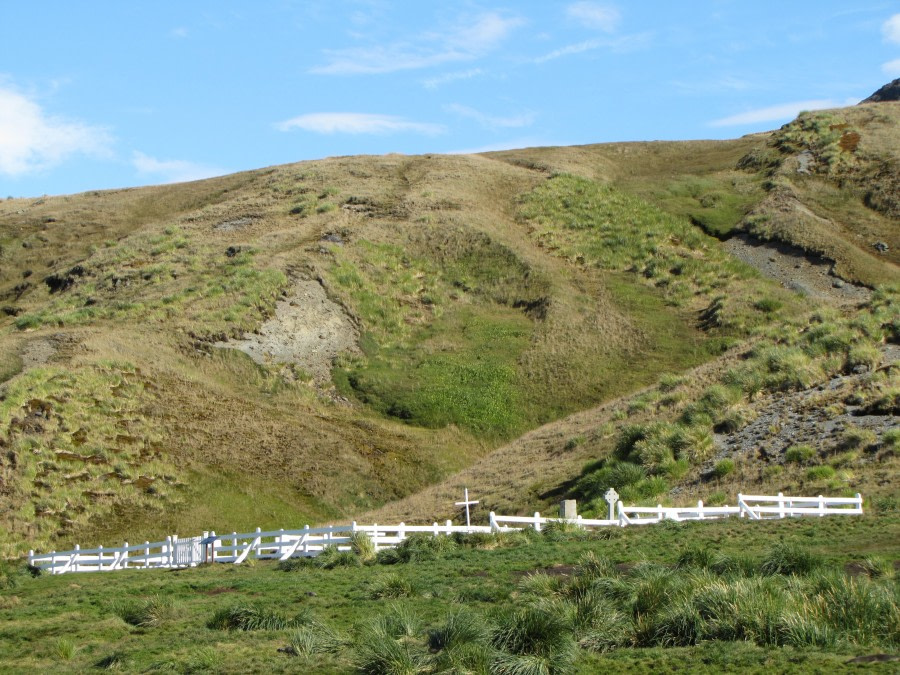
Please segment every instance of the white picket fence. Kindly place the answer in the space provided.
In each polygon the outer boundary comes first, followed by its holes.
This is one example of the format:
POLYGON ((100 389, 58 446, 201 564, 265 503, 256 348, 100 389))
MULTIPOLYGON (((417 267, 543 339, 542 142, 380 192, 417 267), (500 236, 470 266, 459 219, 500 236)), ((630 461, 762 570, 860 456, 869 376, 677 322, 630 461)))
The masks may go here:
POLYGON ((356 524, 291 530, 261 531, 218 535, 214 532, 204 532, 202 536, 182 538, 172 534, 163 541, 109 548, 82 549, 77 545, 70 551, 37 554, 29 551, 28 564, 52 574, 75 572, 102 572, 126 569, 181 568, 215 562, 240 564, 248 560, 286 560, 293 557, 314 557, 331 546, 343 551, 351 550, 353 533, 365 533, 371 540, 376 550, 395 547, 410 535, 418 533, 449 536, 455 533, 493 533, 532 528, 538 531, 550 523, 567 523, 583 528, 642 525, 666 521, 712 520, 735 516, 756 520, 804 516, 863 515, 862 496, 858 494, 852 498, 810 497, 790 497, 780 493, 776 496, 738 495, 737 506, 705 506, 701 500, 694 507, 648 507, 626 506, 619 500, 613 519, 558 518, 542 517, 538 512, 531 516, 503 516, 490 512, 488 526, 454 525, 449 519, 445 524, 419 525, 360 525, 356 524))

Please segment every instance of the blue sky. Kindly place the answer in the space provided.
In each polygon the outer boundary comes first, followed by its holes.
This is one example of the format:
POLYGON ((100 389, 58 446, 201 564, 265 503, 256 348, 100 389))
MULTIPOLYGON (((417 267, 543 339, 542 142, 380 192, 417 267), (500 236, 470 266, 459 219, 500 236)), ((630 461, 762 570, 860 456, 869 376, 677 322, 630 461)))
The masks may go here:
POLYGON ((29 2, 4 0, 0 25, 0 197, 51 194, 188 180, 307 159, 354 154, 455 152, 630 140, 728 138, 781 126, 800 110, 853 104, 900 74, 900 1, 712 0, 449 2, 367 0, 216 2, 29 2))

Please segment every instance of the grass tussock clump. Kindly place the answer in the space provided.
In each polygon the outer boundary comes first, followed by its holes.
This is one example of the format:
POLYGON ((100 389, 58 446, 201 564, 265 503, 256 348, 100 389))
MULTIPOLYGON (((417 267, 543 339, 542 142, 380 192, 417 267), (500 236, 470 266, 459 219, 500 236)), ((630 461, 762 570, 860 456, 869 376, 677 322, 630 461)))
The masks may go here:
POLYGON ((177 617, 177 608, 173 600, 159 595, 155 595, 142 601, 126 601, 112 605, 112 611, 128 624, 143 628, 157 628, 170 622, 177 617))
POLYGON ((379 551, 376 559, 379 564, 388 564, 420 562, 439 558, 459 547, 456 538, 445 536, 435 536, 423 533, 417 533, 408 537, 395 548, 379 551))
POLYGON ((251 631, 263 630, 268 631, 296 628, 310 623, 312 619, 310 612, 304 611, 290 618, 275 610, 256 604, 238 604, 218 611, 207 621, 207 627, 211 629, 224 630, 251 631))
POLYGON ((849 646, 890 651, 899 645, 900 612, 891 579, 882 573, 886 566, 872 563, 873 573, 851 578, 795 544, 779 544, 760 559, 728 555, 703 546, 684 550, 674 567, 644 561, 623 571, 613 561, 589 551, 567 577, 536 572, 521 578, 511 606, 485 613, 466 608, 453 610, 427 631, 412 611, 398 604, 361 628, 353 645, 354 662, 362 672, 441 672, 554 673, 569 672, 582 652, 607 653, 618 649, 691 647, 710 642, 748 642, 765 648, 784 647, 840 652, 849 646))

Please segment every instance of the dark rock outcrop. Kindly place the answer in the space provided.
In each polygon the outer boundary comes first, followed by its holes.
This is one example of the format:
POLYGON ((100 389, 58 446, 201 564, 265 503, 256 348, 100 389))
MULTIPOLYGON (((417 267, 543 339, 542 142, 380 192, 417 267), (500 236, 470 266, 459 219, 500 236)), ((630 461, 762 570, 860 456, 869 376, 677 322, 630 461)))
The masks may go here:
POLYGON ((870 103, 890 101, 900 101, 900 77, 887 84, 882 87, 870 96, 862 101, 860 103, 870 103))

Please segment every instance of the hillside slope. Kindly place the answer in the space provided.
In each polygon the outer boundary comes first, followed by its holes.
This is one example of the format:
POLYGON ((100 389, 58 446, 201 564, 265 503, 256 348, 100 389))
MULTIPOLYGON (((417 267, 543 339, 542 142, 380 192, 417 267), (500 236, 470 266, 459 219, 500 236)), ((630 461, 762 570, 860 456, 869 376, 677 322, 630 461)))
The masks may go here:
MULTIPOLYGON (((514 462, 530 430, 656 384, 661 375, 685 372, 748 340, 770 334, 829 298, 810 302, 731 256, 719 242, 735 232, 777 239, 834 262, 828 270, 864 287, 896 280, 896 219, 890 199, 896 148, 876 140, 897 128, 897 103, 877 112, 834 112, 850 126, 840 129, 836 168, 797 176, 789 166, 806 152, 825 157, 835 141, 793 129, 729 141, 528 149, 480 156, 348 157, 282 166, 181 185, 0 202, 0 554, 94 538, 274 527, 348 517, 414 493, 500 449, 514 462), (780 192, 799 184, 792 197, 833 230, 792 228, 795 221, 780 217, 780 192), (861 137, 851 150, 840 145, 850 127, 861 137), (870 238, 887 245, 873 254, 870 238)), ((528 508, 528 502, 576 478, 586 455, 576 437, 571 456, 534 482, 509 484, 509 508, 528 508)), ((617 413, 599 426, 611 438, 632 413, 617 413)))

